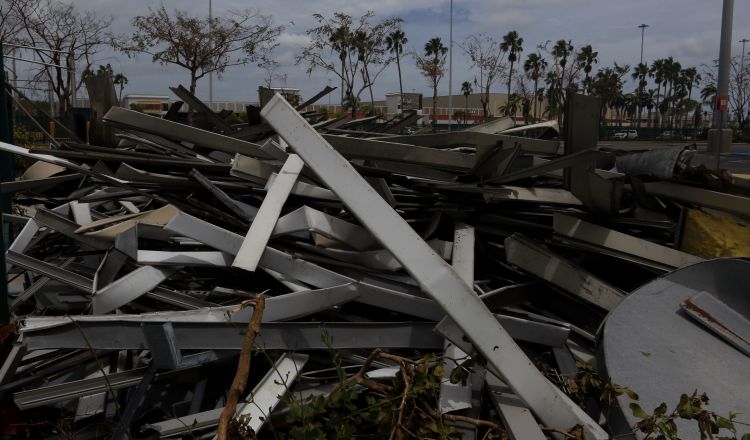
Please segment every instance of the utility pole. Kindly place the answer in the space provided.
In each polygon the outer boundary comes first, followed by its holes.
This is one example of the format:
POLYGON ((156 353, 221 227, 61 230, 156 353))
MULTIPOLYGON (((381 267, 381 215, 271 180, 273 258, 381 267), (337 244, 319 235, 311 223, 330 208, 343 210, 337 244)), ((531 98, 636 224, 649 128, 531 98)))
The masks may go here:
POLYGON ((48 82, 48 97, 50 109, 50 121, 51 123, 54 118, 54 109, 53 88, 53 84, 51 78, 48 82))
MULTIPOLYGON (((212 0, 209 0, 209 31, 210 35, 209 37, 210 45, 212 46, 213 23, 212 6, 212 0)), ((213 100, 213 74, 212 70, 209 74, 209 108, 212 108, 213 100)))
POLYGON ((450 9, 449 42, 449 85, 448 108, 448 132, 452 131, 452 118, 453 114, 452 97, 452 63, 453 41, 452 34, 453 36, 453 0, 450 0, 450 9))
MULTIPOLYGON (((717 130, 712 142, 716 153, 716 170, 720 170, 721 153, 723 141, 724 131, 725 116, 727 108, 731 54, 733 15, 734 0, 723 0, 723 5, 718 76, 716 110, 714 114, 714 129, 717 130)), ((729 142, 731 146, 731 134, 727 134, 730 136, 729 142)), ((713 146, 709 144, 709 149, 713 146)))
POLYGON ((645 29, 646 28, 650 26, 646 24, 641 24, 637 27, 641 29, 642 37, 641 45, 640 58, 640 64, 644 63, 643 62, 644 43, 645 29))
MULTIPOLYGON (((743 38, 743 39, 739 41, 742 45, 741 59, 740 68, 740 85, 738 89, 738 93, 740 93, 740 98, 739 102, 744 106, 744 81, 745 67, 744 63, 745 49, 745 45, 749 40, 747 38, 743 38)), ((740 127, 741 131, 744 127, 740 127)), ((744 110, 743 113, 744 115, 744 110)))
POLYGON ((72 108, 76 107, 77 96, 76 87, 76 77, 75 60, 71 52, 70 54, 69 52, 67 62, 68 66, 71 70, 69 72, 69 86, 71 89, 72 104, 72 108))
MULTIPOLYGON (((14 47, 12 52, 13 54, 12 62, 13 78, 13 97, 18 99, 17 91, 18 89, 17 79, 18 79, 17 73, 16 58, 17 57, 16 48, 14 47)), ((13 123, 16 124, 16 113, 14 110, 12 113, 13 119, 13 123)), ((14 98, 13 107, 14 109, 16 105, 14 98)), ((4 64, 2 67, 4 68, 4 64)))

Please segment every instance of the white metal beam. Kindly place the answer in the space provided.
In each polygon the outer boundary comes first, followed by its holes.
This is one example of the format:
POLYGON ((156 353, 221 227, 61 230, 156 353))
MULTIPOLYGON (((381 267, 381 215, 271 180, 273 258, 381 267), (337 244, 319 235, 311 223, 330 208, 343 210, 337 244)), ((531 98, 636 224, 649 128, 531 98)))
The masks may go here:
POLYGON ((554 228, 555 232, 575 239, 632 255, 648 260, 657 262, 675 268, 704 261, 702 258, 671 248, 600 226, 556 211, 554 215, 554 228))
POLYGON ((288 157, 278 176, 268 191, 255 218, 251 224, 247 234, 231 266, 251 271, 255 271, 278 219, 282 209, 304 165, 304 161, 298 156, 293 154, 288 157))
POLYGON ((542 375, 469 286, 377 193, 356 171, 351 164, 332 148, 278 93, 261 111, 261 115, 320 178, 346 205, 349 209, 403 265, 424 290, 460 325, 474 345, 489 362, 500 371, 511 387, 529 406, 547 426, 565 430, 581 424, 588 439, 607 439, 609 435, 579 407, 542 375))

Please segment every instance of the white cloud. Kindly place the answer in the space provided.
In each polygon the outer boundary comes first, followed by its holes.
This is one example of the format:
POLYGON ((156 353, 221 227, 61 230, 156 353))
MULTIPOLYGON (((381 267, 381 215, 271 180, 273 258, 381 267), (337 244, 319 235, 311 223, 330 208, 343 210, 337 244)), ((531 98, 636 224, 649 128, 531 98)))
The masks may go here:
MULTIPOLYGON (((638 62, 640 43, 639 23, 647 23, 645 56, 648 61, 659 57, 674 56, 685 66, 709 63, 718 53, 718 31, 720 23, 720 2, 688 2, 677 0, 454 0, 454 41, 460 42, 473 32, 489 32, 497 38, 515 28, 524 39, 525 54, 532 51, 537 43, 547 40, 572 39, 574 45, 591 44, 599 51, 600 65, 610 65, 614 61, 632 65, 638 62)), ((294 65, 294 57, 308 41, 305 31, 314 25, 313 12, 328 16, 337 11, 358 15, 372 9, 381 17, 399 14, 406 20, 403 27, 409 39, 408 47, 420 50, 429 37, 439 36, 448 41, 448 0, 350 0, 345 2, 340 0, 257 0, 251 3, 241 0, 215 0, 213 4, 215 14, 251 7, 271 16, 280 24, 293 22, 279 38, 275 56, 281 65, 278 72, 288 74, 288 85, 300 87, 304 96, 310 96, 327 84, 329 77, 337 84, 334 77, 323 72, 315 72, 309 78, 303 67, 294 65)), ((101 58, 126 74, 131 79, 124 93, 135 92, 169 94, 168 86, 188 80, 187 72, 177 67, 154 65, 148 55, 131 59, 108 50, 101 58)), ((214 81, 214 99, 242 100, 256 99, 257 86, 262 82, 263 72, 254 65, 229 69, 221 81, 214 81)), ((77 9, 118 16, 111 30, 122 33, 128 30, 130 17, 147 12, 148 7, 157 4, 151 0, 74 0, 77 9)), ((404 57, 402 64, 405 91, 415 89, 431 96, 426 80, 419 75, 411 58, 404 57)), ((750 36, 750 28, 745 17, 750 17, 750 2, 736 2, 734 40, 750 36)), ((181 8, 196 14, 208 14, 207 0, 162 0, 167 9, 181 8)), ((457 47, 454 53, 454 90, 463 81, 474 77, 464 56, 457 47)), ((376 97, 398 89, 397 69, 393 66, 382 74, 375 86, 376 97)), ((197 95, 207 97, 207 80, 200 80, 197 95)), ((440 84, 441 93, 447 93, 447 78, 440 84)))
POLYGON ((287 32, 282 32, 278 39, 279 46, 284 47, 292 47, 297 48, 306 46, 310 42, 310 38, 307 35, 287 32))

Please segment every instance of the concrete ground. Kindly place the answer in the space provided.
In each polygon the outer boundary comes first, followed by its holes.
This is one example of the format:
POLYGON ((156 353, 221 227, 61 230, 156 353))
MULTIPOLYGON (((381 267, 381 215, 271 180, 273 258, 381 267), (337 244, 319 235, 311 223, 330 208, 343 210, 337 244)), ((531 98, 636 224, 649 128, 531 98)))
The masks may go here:
MULTIPOLYGON (((723 153, 721 156, 721 168, 727 169, 735 174, 750 174, 750 144, 746 143, 733 143, 730 153, 723 153)), ((641 150, 680 146, 693 145, 693 141, 668 141, 664 142, 648 141, 600 141, 597 146, 602 147, 624 150, 641 150)), ((707 146, 705 141, 699 141, 694 143, 698 149, 698 153, 693 160, 693 165, 703 164, 707 167, 714 168, 716 163, 716 154, 707 152, 707 146)))

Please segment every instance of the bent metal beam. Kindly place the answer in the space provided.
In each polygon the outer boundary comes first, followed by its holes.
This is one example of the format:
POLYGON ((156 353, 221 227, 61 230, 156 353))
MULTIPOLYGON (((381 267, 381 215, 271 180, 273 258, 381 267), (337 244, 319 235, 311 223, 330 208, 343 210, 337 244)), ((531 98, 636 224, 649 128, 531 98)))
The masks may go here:
POLYGON ((321 179, 345 204, 349 209, 396 258, 420 285, 464 331, 479 351, 504 377, 513 390, 540 418, 546 426, 565 429, 578 425, 583 427, 587 439, 605 439, 609 437, 602 428, 539 372, 520 348, 496 320, 490 311, 452 267, 436 254, 429 246, 378 194, 356 171, 350 163, 344 158, 311 127, 287 101, 277 94, 261 111, 261 115, 321 179))

